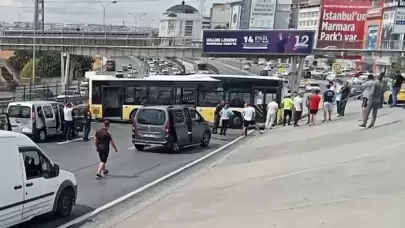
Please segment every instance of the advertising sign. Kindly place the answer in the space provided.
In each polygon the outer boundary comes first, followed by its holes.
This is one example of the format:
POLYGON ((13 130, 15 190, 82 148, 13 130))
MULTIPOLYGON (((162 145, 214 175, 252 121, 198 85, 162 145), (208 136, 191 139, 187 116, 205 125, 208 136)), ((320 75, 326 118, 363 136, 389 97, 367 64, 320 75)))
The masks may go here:
POLYGON ((396 8, 395 12, 395 16, 393 29, 393 33, 396 34, 405 34, 405 8, 396 8))
POLYGON ((338 1, 332 0, 323 0, 321 4, 321 8, 320 23, 318 31, 318 35, 317 48, 336 49, 363 49, 365 25, 367 18, 367 11, 372 5, 372 0, 359 0, 355 1, 347 0, 342 0, 338 1))
POLYGON ((239 5, 232 5, 231 7, 231 11, 230 16, 231 16, 229 25, 229 29, 239 29, 240 20, 240 16, 241 6, 239 5))
POLYGON ((275 12, 276 8, 277 0, 251 0, 250 20, 249 25, 249 29, 273 29, 274 27, 275 12))
POLYGON ((378 30, 379 26, 377 25, 369 25, 367 31, 367 35, 366 39, 365 48, 368 50, 375 50, 377 47, 378 30))
POLYGON ((308 30, 203 30, 203 53, 207 56, 242 56, 251 55, 262 56, 283 55, 287 56, 292 55, 306 56, 312 54, 315 31, 308 30))

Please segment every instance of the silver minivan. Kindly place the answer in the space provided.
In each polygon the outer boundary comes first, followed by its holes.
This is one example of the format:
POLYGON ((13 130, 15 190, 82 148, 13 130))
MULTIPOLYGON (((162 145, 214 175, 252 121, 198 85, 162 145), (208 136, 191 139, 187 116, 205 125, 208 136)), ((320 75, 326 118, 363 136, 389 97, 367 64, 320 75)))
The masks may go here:
POLYGON ((211 133, 208 122, 201 116, 195 108, 182 105, 176 105, 174 106, 145 106, 138 109, 132 121, 133 122, 132 131, 132 141, 135 147, 139 151, 143 151, 145 147, 156 146, 168 149, 175 154, 182 148, 199 145, 202 147, 206 147, 209 145, 211 137, 211 133))
MULTIPOLYGON (((7 112, 11 126, 11 131, 23 133, 30 137, 40 141, 44 141, 49 137, 47 136, 63 135, 63 104, 58 102, 46 101, 23 101, 19 102, 12 102, 8 104, 7 112)), ((73 130, 73 135, 76 136, 77 132, 73 130)))

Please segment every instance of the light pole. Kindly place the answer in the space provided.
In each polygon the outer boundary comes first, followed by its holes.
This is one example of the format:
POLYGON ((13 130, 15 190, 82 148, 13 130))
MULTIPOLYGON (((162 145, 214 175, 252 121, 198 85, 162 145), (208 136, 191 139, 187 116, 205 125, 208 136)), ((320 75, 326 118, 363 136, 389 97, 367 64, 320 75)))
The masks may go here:
POLYGON ((101 3, 103 2, 98 1, 98 2, 103 8, 103 27, 105 32, 106 32, 106 28, 105 24, 106 20, 106 9, 108 5, 113 4, 115 4, 119 1, 112 1, 105 4, 101 3))
MULTIPOLYGON (((135 26, 134 30, 136 31, 137 30, 138 18, 136 15, 130 12, 127 13, 134 19, 134 26, 135 26)), ((143 13, 138 16, 145 16, 146 14, 147 13, 143 13)))

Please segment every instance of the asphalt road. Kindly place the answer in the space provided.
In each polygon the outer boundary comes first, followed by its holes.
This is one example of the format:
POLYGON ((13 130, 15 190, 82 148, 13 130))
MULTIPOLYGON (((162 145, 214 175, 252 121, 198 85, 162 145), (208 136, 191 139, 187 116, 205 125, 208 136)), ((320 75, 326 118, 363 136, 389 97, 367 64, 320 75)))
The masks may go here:
MULTIPOLYGON (((98 163, 98 156, 95 150, 93 142, 84 142, 79 139, 66 143, 61 142, 61 138, 56 138, 48 143, 40 143, 39 145, 54 162, 60 165, 61 169, 67 170, 73 172, 76 176, 78 181, 79 191, 78 200, 71 216, 65 219, 60 219, 54 218, 48 215, 36 218, 29 222, 14 228, 54 228, 67 222, 128 193, 204 155, 213 150, 217 149, 240 135, 240 130, 229 130, 228 135, 221 140, 218 135, 213 135, 209 148, 201 148, 197 147, 181 151, 179 154, 168 154, 163 151, 153 149, 146 152, 139 152, 134 149, 131 140, 131 124, 111 124, 111 131, 118 147, 119 153, 111 152, 110 158, 107 166, 111 173, 106 179, 96 180, 94 177, 98 163)), ((113 57, 116 61, 116 65, 118 69, 123 65, 127 65, 132 63, 139 73, 139 77, 141 77, 141 61, 128 57, 113 57)), ((101 126, 99 122, 92 125, 92 134, 101 126)), ((221 68, 225 74, 231 74, 227 67, 221 68)), ((108 72, 108 74, 115 75, 115 72, 108 72)))
MULTIPOLYGON (((116 70, 118 70, 122 69, 123 66, 127 66, 130 64, 132 64, 134 69, 136 69, 138 73, 138 74, 135 75, 136 78, 141 77, 143 77, 144 70, 142 67, 142 62, 138 59, 134 57, 116 56, 118 57, 111 57, 111 59, 116 61, 116 70)), ((97 72, 98 75, 110 75, 114 76, 116 75, 116 71, 105 71, 103 72, 97 72)), ((128 76, 129 71, 124 71, 124 77, 127 78, 128 76)))
MULTIPOLYGON (((61 138, 56 138, 49 142, 39 144, 42 150, 56 163, 60 165, 61 169, 68 170, 76 175, 78 182, 79 192, 77 204, 74 208, 72 216, 66 219, 56 219, 49 216, 44 216, 36 218, 28 223, 17 226, 19 228, 54 228, 76 217, 80 216, 130 192, 198 158, 238 137, 241 131, 235 130, 230 130, 227 136, 221 140, 218 135, 213 135, 209 148, 203 148, 197 147, 181 151, 179 154, 169 154, 153 148, 146 152, 139 152, 134 149, 131 140, 131 124, 111 124, 111 131, 118 147, 118 154, 112 151, 107 165, 111 175, 104 179, 98 180, 94 178, 98 163, 98 156, 94 147, 93 141, 85 142, 79 139, 67 143, 61 142, 61 138)), ((92 134, 101 126, 100 122, 92 125, 92 134)))

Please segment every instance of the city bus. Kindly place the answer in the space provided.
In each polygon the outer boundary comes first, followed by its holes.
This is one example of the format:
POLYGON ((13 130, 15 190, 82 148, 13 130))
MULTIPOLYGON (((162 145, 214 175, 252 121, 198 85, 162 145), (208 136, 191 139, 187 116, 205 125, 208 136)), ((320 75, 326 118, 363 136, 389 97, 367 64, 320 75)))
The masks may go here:
POLYGON ((257 112, 256 121, 259 123, 264 123, 266 116, 266 104, 272 100, 281 101, 285 90, 282 79, 275 77, 234 75, 214 75, 194 74, 196 75, 178 76, 152 76, 144 78, 118 78, 107 75, 99 75, 91 77, 89 81, 89 101, 94 119, 131 120, 138 108, 144 105, 161 105, 184 104, 195 106, 202 116, 208 121, 213 122, 214 118, 215 107, 222 101, 227 102, 235 114, 230 122, 230 127, 235 128, 242 128, 242 109, 246 103, 253 104, 257 112))

